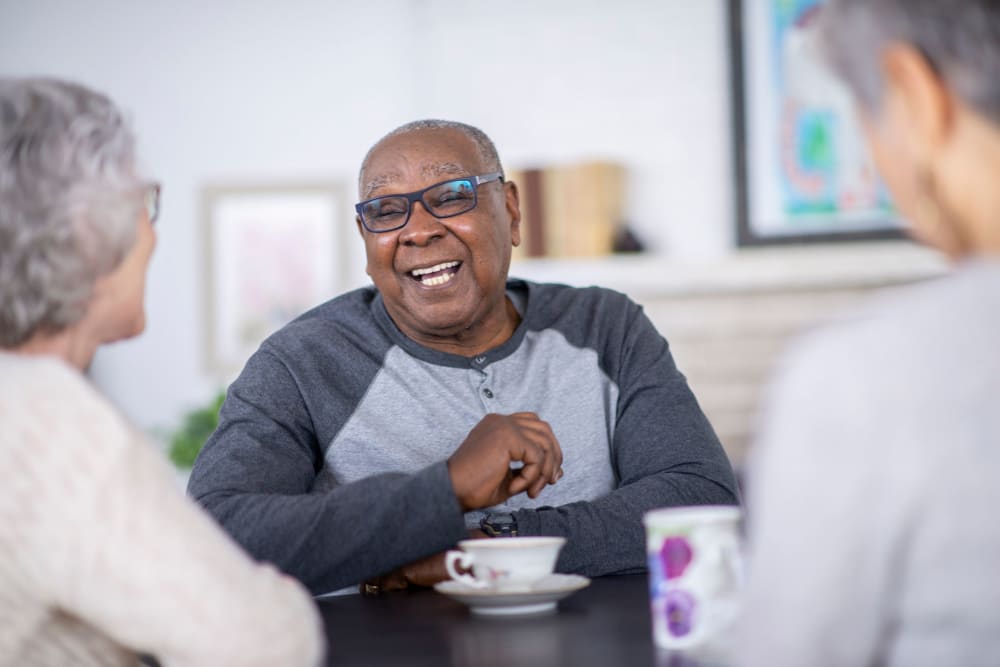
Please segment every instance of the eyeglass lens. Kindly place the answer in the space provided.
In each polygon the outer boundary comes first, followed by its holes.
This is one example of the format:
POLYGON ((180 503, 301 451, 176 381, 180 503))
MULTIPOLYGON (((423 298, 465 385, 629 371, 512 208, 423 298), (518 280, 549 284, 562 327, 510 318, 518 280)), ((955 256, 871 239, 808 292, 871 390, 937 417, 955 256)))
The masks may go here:
MULTIPOLYGON (((423 193, 421 200, 428 212, 439 218, 452 217, 466 212, 474 208, 476 203, 475 187, 469 179, 458 179, 434 186, 423 193)), ((408 197, 403 195, 382 197, 366 203, 362 209, 363 220, 373 230, 387 230, 401 226, 407 219, 411 203, 408 197)))
POLYGON ((150 223, 154 223, 158 218, 160 207, 160 186, 155 184, 147 187, 145 194, 145 206, 148 218, 150 223))

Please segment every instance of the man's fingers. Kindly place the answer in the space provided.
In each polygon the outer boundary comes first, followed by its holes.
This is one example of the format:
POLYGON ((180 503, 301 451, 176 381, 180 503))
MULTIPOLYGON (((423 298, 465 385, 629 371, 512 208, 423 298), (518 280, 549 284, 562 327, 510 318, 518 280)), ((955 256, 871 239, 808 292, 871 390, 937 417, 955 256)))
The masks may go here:
POLYGON ((542 492, 546 484, 555 483, 561 475, 562 451, 550 425, 531 412, 522 412, 511 415, 490 414, 483 418, 469 433, 465 440, 448 460, 448 470, 457 499, 464 510, 479 508, 504 501, 511 495, 527 492, 532 499, 542 492), (520 462, 522 467, 513 471, 509 468, 515 462, 520 462))
POLYGON ((544 483, 554 483, 558 479, 557 472, 561 466, 562 456, 557 442, 532 434, 526 438, 529 443, 524 449, 524 464, 535 463, 539 464, 539 474, 543 479, 544 483))
POLYGON ((508 480, 506 486, 509 496, 514 496, 526 490, 530 484, 530 481, 526 479, 520 474, 512 474, 508 476, 508 480))
POLYGON ((537 496, 537 492, 532 496, 530 492, 537 484, 540 480, 544 488, 546 481, 541 475, 541 466, 537 463, 527 463, 521 468, 512 472, 513 478, 508 487, 512 496, 527 490, 531 498, 537 496))
POLYGON ((555 441, 555 435, 548 423, 535 417, 515 417, 515 421, 520 428, 544 435, 555 441))
POLYGON ((550 482, 548 478, 544 476, 540 476, 535 483, 531 485, 527 493, 529 497, 533 499, 537 497, 550 482))
POLYGON ((444 562, 446 554, 440 553, 411 563, 401 569, 407 583, 414 586, 429 587, 439 582, 449 578, 444 562))
MULTIPOLYGON (((546 422, 535 421, 523 427, 523 435, 541 450, 544 454, 546 459, 552 459, 552 468, 546 465, 544 474, 550 483, 555 483, 561 475, 556 474, 561 468, 563 459, 562 450, 551 428, 546 422)), ((526 451, 525 456, 531 455, 526 451)))
POLYGON ((532 498, 536 498, 544 489, 547 484, 555 483, 561 476, 562 451, 549 425, 536 419, 522 417, 521 432, 523 439, 518 449, 511 452, 511 457, 521 461, 523 465, 515 474, 515 478, 508 487, 512 495, 525 491, 532 498))

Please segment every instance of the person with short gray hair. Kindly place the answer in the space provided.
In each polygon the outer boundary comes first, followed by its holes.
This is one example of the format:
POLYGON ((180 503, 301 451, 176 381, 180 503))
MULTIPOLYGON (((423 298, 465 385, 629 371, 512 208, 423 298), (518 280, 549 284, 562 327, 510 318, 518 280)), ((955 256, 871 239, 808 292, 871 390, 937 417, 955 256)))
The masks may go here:
POLYGON ((883 102, 887 83, 886 74, 877 64, 887 44, 906 43, 921 54, 926 63, 955 93, 957 97, 994 123, 1000 124, 1000 18, 995 0, 840 0, 828 3, 823 10, 825 16, 823 40, 829 63, 855 94, 861 105, 870 112, 878 110, 883 102))
POLYGON ((813 333, 795 346, 774 382, 751 454, 748 478, 752 567, 738 655, 741 666, 992 666, 1000 664, 1000 524, 996 516, 1000 498, 1000 187, 1000 1, 986 0, 828 0, 819 21, 830 62, 853 92, 871 153, 914 237, 944 254, 954 264, 950 275, 889 294, 833 327, 813 333))
POLYGON ((159 186, 142 178, 136 163, 134 136, 112 100, 79 84, 57 80, 0 78, 0 480, 0 664, 38 667, 138 665, 140 651, 167 665, 318 666, 324 653, 317 612, 301 587, 269 566, 255 564, 177 489, 174 475, 159 452, 90 385, 83 374, 99 345, 138 335, 145 327, 144 294, 146 272, 155 244, 154 222, 159 210, 159 186))
POLYGON ((422 119, 403 124, 384 135, 370 148, 362 161, 359 173, 359 191, 364 184, 366 168, 376 149, 389 139, 422 130, 453 130, 463 135, 477 147, 484 168, 492 172, 503 172, 503 167, 494 143, 487 134, 477 127, 462 122, 439 119, 422 119))
POLYGON ((0 84, 0 131, 5 140, 0 153, 0 245, 4 251, 0 272, 0 346, 19 346, 39 332, 54 334, 81 320, 98 278, 116 267, 136 242, 136 223, 143 203, 140 180, 134 162, 135 139, 120 113, 106 97, 91 93, 79 85, 48 80, 33 81, 3 80, 0 84))
POLYGON ((495 147, 481 130, 460 122, 431 119, 411 122, 383 136, 366 155, 360 169, 356 224, 373 284, 318 305, 268 338, 229 388, 218 427, 198 456, 187 489, 252 555, 279 564, 318 595, 360 585, 368 593, 438 583, 447 578, 443 552, 465 538, 556 536, 567 538, 556 566, 559 572, 591 576, 645 571, 647 561, 642 513, 669 505, 738 504, 737 483, 726 454, 662 337, 639 306, 623 294, 596 287, 582 289, 509 278, 511 252, 521 239, 517 185, 505 178, 495 147))

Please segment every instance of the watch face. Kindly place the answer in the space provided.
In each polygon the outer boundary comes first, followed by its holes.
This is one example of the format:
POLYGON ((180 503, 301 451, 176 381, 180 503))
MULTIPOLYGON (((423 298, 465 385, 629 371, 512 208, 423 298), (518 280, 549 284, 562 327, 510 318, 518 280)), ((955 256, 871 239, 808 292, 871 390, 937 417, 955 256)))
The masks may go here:
POLYGON ((515 517, 512 514, 507 513, 503 514, 488 514, 481 522, 481 528, 484 532, 493 537, 500 536, 511 536, 517 534, 517 525, 515 517))

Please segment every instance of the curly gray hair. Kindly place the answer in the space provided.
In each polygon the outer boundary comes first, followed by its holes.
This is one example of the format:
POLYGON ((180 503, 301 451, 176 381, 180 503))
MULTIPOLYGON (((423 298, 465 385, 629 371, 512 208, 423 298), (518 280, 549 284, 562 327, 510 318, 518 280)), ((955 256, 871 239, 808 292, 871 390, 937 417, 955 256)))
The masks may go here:
POLYGON ((834 68, 853 90, 866 109, 876 110, 881 100, 883 83, 879 66, 879 51, 890 42, 896 41, 908 43, 919 50, 947 83, 964 101, 995 122, 1000 122, 1000 2, 993 0, 828 0, 821 13, 822 34, 826 53, 834 68))
POLYGON ((378 140, 369 150, 364 157, 359 174, 359 185, 363 176, 365 169, 374 150, 387 139, 414 131, 427 130, 452 129, 460 131, 476 144, 484 161, 486 169, 503 173, 502 165, 495 145, 485 132, 476 127, 461 122, 437 119, 424 119, 407 123, 391 131, 378 140))
POLYGON ((142 208, 141 187, 135 164, 135 139, 121 113, 106 96, 73 83, 49 79, 22 79, 0 78, 0 347, 9 348, 24 343, 37 333, 55 333, 83 318, 97 278, 115 269, 135 242, 136 224, 142 208))

